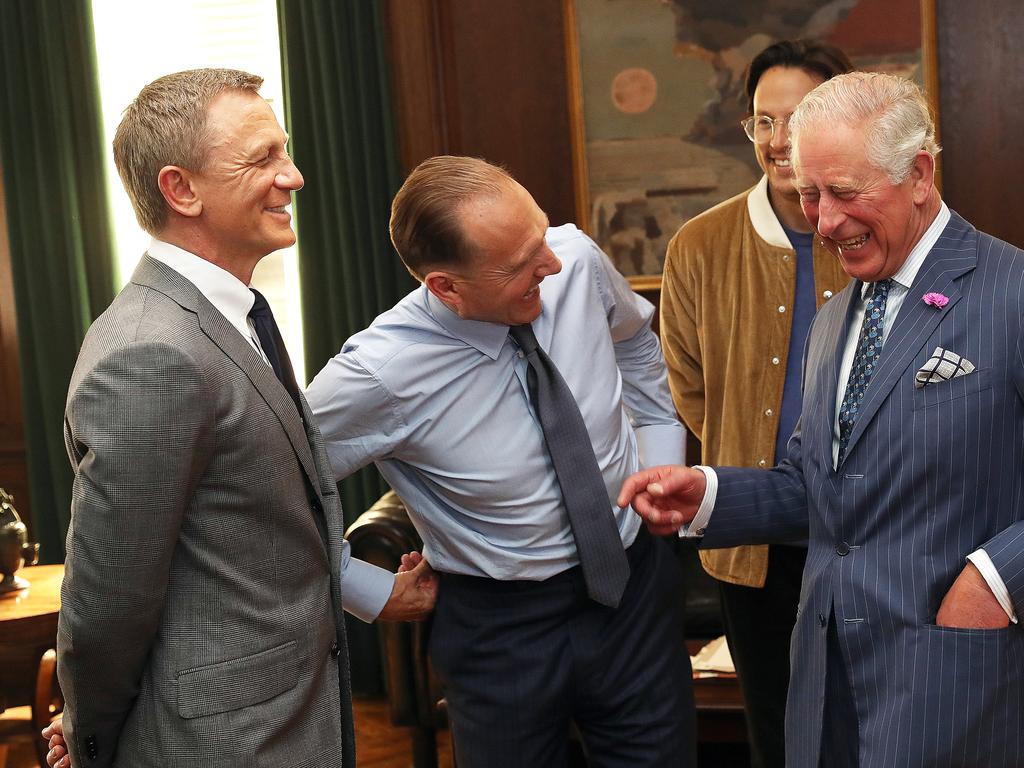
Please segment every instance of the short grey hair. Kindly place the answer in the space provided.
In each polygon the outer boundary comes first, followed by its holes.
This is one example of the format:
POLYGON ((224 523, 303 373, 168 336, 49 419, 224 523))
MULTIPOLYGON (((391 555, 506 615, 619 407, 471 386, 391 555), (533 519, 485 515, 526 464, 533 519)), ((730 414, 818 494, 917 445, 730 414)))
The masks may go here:
POLYGON ((244 91, 256 94, 264 81, 261 77, 243 71, 227 69, 197 69, 166 75, 146 85, 124 111, 113 140, 115 164, 142 228, 150 234, 157 235, 166 224, 169 211, 158 184, 159 171, 166 166, 176 166, 198 172, 205 170, 210 144, 207 127, 209 105, 216 97, 226 91, 244 91))
POLYGON ((799 136, 811 126, 819 128, 837 124, 853 127, 864 126, 866 158, 873 166, 886 173, 891 183, 900 184, 909 176, 917 151, 924 150, 934 157, 942 150, 935 138, 935 126, 928 104, 918 86, 904 78, 889 74, 869 72, 850 72, 833 78, 821 84, 804 97, 790 119, 789 130, 798 153, 799 136))

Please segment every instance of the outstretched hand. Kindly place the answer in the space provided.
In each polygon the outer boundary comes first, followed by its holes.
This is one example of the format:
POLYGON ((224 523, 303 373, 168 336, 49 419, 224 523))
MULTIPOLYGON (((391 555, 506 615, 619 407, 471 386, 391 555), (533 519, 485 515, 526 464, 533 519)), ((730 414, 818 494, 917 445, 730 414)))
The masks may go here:
POLYGON ((425 619, 433 610, 437 598, 439 577, 418 551, 402 555, 391 595, 378 617, 382 621, 417 621, 425 619))
POLYGON ((626 479, 619 494, 617 502, 620 507, 631 505, 645 522, 648 528, 654 535, 663 536, 677 532, 681 526, 692 521, 698 510, 706 489, 706 477, 702 471, 682 466, 659 466, 638 472, 626 479))

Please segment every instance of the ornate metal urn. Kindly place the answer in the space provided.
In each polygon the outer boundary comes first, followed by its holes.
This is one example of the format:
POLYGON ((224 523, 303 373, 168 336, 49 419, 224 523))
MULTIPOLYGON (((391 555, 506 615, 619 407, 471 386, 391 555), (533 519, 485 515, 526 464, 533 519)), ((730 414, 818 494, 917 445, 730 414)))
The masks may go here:
POLYGON ((27 542, 27 529, 13 505, 13 497, 0 486, 0 577, 0 597, 27 588, 29 583, 15 574, 25 564, 34 565, 38 557, 38 544, 27 542))

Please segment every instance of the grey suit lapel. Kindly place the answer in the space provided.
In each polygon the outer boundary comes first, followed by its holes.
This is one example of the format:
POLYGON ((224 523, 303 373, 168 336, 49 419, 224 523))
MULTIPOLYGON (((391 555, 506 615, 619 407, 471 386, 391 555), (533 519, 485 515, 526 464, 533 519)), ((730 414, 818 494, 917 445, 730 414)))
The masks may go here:
POLYGON ((954 212, 949 222, 936 244, 926 258, 911 287, 890 330, 876 370, 868 387, 849 441, 846 456, 850 455, 859 439, 897 383, 918 354, 942 319, 954 308, 961 298, 961 292, 957 281, 965 274, 974 269, 977 263, 977 231, 954 212), (941 309, 926 304, 921 300, 924 294, 930 292, 942 293, 948 297, 949 303, 941 309))
POLYGON ((132 282, 147 286, 166 295, 181 306, 197 315, 201 329, 245 374, 278 418, 317 496, 321 497, 319 482, 305 429, 290 395, 252 345, 245 341, 234 326, 205 298, 195 285, 174 270, 146 254, 141 260, 132 277, 132 282))

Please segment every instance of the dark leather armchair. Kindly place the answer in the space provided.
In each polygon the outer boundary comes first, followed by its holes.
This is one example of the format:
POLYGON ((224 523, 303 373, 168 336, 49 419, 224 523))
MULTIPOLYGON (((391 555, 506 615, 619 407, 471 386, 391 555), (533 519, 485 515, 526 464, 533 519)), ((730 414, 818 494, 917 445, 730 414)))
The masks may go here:
MULTIPOLYGON (((377 622, 387 679, 388 698, 392 725, 409 727, 412 731, 414 768, 437 768, 436 731, 447 724, 446 712, 437 706, 442 697, 438 681, 431 671, 427 655, 428 622, 412 623, 377 622)), ((388 492, 350 526, 346 534, 353 556, 392 571, 397 569, 402 554, 421 548, 422 543, 409 519, 403 501, 393 492, 388 492)), ((723 633, 717 590, 713 580, 701 569, 694 544, 678 539, 668 539, 669 544, 674 548, 685 572, 687 638, 711 639, 723 633)))

